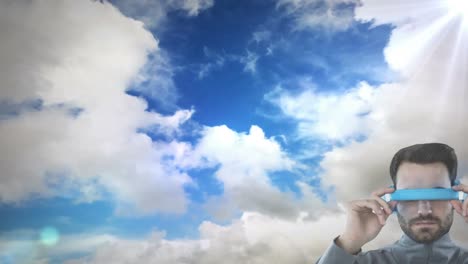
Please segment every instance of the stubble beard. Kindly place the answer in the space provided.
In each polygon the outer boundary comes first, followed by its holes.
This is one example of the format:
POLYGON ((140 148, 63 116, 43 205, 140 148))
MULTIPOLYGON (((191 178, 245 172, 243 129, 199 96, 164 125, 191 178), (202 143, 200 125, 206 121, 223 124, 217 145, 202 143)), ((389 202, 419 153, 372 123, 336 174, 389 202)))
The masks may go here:
POLYGON ((409 237, 416 242, 421 243, 427 244, 437 240, 447 233, 448 233, 451 227, 453 220, 453 210, 442 220, 431 215, 424 217, 417 217, 412 219, 408 222, 399 212, 397 213, 400 226, 403 232, 409 237), (423 228, 414 226, 414 223, 422 220, 428 220, 436 222, 437 227, 423 227, 423 228))

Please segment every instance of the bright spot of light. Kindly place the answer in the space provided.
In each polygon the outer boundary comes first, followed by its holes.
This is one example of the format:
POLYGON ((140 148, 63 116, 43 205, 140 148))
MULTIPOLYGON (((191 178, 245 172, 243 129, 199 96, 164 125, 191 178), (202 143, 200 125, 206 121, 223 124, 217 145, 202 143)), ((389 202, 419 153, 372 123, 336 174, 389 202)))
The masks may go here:
POLYGON ((46 227, 42 229, 40 235, 40 242, 45 245, 49 246, 53 246, 54 245, 58 242, 59 238, 59 233, 56 228, 52 227, 46 227))
POLYGON ((452 12, 455 12, 464 16, 468 16, 468 0, 446 0, 449 8, 452 12))

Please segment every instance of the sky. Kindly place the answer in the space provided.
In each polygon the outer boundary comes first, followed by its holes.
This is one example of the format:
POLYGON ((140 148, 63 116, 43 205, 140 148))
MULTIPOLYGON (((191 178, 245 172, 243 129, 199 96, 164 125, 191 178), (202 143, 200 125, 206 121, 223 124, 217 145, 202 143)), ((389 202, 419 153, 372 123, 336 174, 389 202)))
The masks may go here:
MULTIPOLYGON (((459 158, 459 179, 468 183, 468 144, 464 138, 468 127, 468 74, 468 7, 458 0, 259 0, 245 1, 223 0, 108 0, 55 0, 51 1, 0 1, 0 8, 0 202, 0 263, 252 263, 314 263, 344 227, 346 219, 344 203, 369 196, 372 191, 391 184, 388 167, 393 154, 402 147, 422 142, 444 142, 455 148, 459 158)), ((369 250, 394 242, 403 234, 393 215, 377 238, 363 248, 369 250)), ((467 248, 466 223, 456 217, 450 234, 455 242, 467 248)))

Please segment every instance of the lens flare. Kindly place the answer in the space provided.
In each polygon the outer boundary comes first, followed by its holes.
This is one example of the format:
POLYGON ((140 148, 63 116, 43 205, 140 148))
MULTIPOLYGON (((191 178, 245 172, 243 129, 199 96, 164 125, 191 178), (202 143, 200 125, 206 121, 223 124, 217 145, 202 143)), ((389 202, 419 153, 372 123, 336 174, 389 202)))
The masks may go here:
POLYGON ((57 229, 53 227, 46 227, 42 229, 40 235, 40 242, 45 245, 48 246, 52 246, 56 244, 58 242, 59 238, 59 233, 57 229))

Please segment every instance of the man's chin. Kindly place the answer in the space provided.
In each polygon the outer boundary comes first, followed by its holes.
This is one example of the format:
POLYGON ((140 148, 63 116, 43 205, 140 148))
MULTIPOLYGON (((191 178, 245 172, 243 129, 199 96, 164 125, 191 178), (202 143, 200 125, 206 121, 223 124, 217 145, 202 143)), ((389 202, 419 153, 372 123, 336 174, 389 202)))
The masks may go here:
POLYGON ((437 237, 438 238, 435 237, 438 232, 440 229, 439 225, 438 227, 429 228, 423 227, 425 228, 416 227, 411 228, 412 233, 412 239, 419 243, 430 243, 439 238, 437 237))

